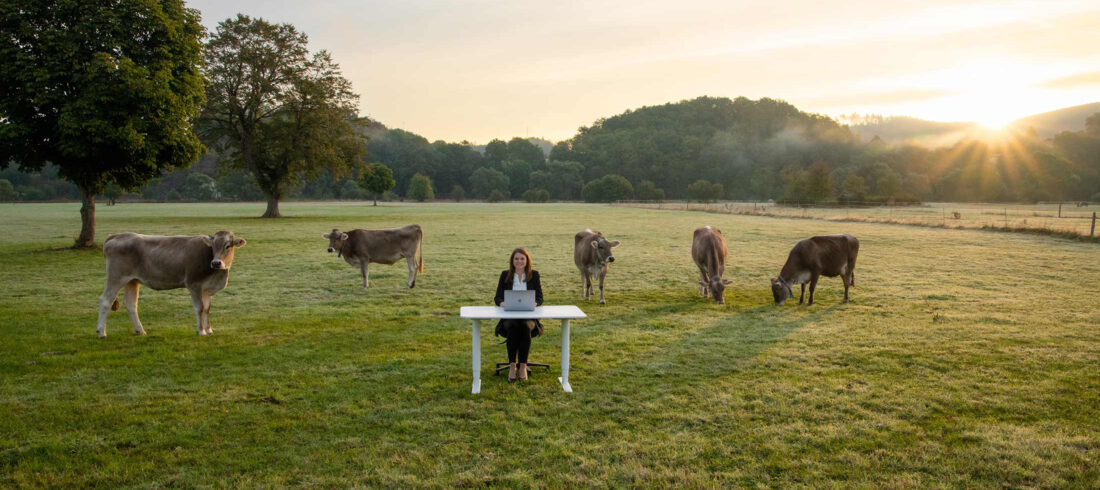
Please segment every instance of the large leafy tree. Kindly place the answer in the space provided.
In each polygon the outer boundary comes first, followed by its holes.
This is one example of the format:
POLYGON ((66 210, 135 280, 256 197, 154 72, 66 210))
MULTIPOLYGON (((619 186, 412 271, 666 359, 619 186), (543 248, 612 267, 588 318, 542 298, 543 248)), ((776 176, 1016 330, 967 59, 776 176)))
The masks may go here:
POLYGON ((0 4, 0 123, 0 161, 14 161, 22 171, 37 171, 51 161, 60 168, 59 175, 80 188, 82 227, 75 244, 79 248, 94 247, 95 197, 112 181, 131 191, 170 168, 185 167, 196 161, 203 149, 192 125, 203 103, 202 44, 203 30, 197 10, 185 8, 182 0, 117 0, 102 2, 51 0, 7 0, 0 4))
POLYGON ((359 181, 359 185, 374 196, 374 206, 377 206, 377 202, 378 196, 394 187, 396 183, 391 168, 376 162, 365 167, 361 172, 359 181))
POLYGON ((334 178, 344 177, 358 166, 365 151, 365 140, 355 130, 358 95, 352 92, 350 82, 342 76, 339 67, 324 50, 310 55, 307 46, 307 36, 288 24, 272 24, 262 19, 239 15, 221 22, 207 46, 206 63, 210 83, 207 89, 207 104, 203 114, 202 136, 213 146, 217 146, 223 162, 251 173, 267 198, 267 209, 262 217, 280 217, 279 203, 288 188, 303 179, 317 178, 325 169, 334 178))

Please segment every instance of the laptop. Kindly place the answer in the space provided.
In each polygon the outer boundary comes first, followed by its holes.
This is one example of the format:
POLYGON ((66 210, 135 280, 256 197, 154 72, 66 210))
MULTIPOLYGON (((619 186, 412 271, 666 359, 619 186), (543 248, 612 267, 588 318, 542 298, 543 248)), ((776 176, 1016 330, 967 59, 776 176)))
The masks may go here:
POLYGON ((501 304, 501 308, 506 311, 532 311, 536 308, 535 290, 504 290, 504 300, 501 304))

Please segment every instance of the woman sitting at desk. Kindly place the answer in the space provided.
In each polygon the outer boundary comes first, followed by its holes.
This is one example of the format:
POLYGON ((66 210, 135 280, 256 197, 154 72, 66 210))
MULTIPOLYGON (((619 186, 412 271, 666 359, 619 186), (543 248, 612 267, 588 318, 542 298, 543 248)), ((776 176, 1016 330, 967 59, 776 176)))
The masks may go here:
MULTIPOLYGON (((532 338, 541 335, 543 328, 539 320, 501 319, 495 328, 495 335, 505 337, 506 341, 509 361, 508 382, 515 382, 518 373, 518 379, 527 379, 527 362, 532 338)), ((517 248, 511 252, 509 268, 501 273, 493 302, 499 307, 504 300, 504 290, 535 290, 536 305, 543 305, 543 296, 538 271, 532 270, 530 255, 524 248, 517 248)))

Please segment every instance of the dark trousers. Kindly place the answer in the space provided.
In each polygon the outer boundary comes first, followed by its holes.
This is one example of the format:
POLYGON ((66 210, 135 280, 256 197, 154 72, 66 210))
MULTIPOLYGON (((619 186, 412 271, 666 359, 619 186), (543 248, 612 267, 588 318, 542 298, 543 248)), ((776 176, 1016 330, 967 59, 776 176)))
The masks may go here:
POLYGON ((517 362, 517 356, 519 363, 527 363, 530 348, 532 340, 531 331, 525 320, 503 320, 503 328, 507 332, 506 341, 509 362, 517 362))

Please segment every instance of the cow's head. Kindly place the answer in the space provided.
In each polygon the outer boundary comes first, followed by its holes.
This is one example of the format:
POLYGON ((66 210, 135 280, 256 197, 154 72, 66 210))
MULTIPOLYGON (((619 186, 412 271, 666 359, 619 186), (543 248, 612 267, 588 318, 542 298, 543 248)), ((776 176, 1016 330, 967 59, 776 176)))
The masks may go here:
POLYGON ((243 247, 246 243, 245 239, 234 236, 230 231, 220 231, 212 235, 202 237, 205 245, 211 247, 212 251, 212 259, 209 266, 213 269, 224 270, 230 269, 234 259, 234 249, 238 247, 243 247))
POLYGON ((341 232, 338 229, 334 228, 331 233, 323 234, 323 238, 329 239, 329 245, 327 249, 329 253, 335 252, 341 249, 343 242, 348 239, 347 233, 341 232))
POLYGON ((782 277, 779 277, 771 279, 771 289, 773 293, 773 297, 776 305, 779 306, 783 305, 788 298, 793 298, 793 292, 789 283, 782 279, 782 277))
POLYGON ((608 241, 601 235, 591 242, 591 246, 595 251, 597 262, 597 267, 601 267, 615 260, 611 249, 620 245, 620 241, 608 241))
POLYGON ((732 281, 716 276, 711 276, 708 282, 700 281, 700 285, 708 288, 713 298, 717 304, 724 304, 724 290, 726 285, 731 284, 732 281))

